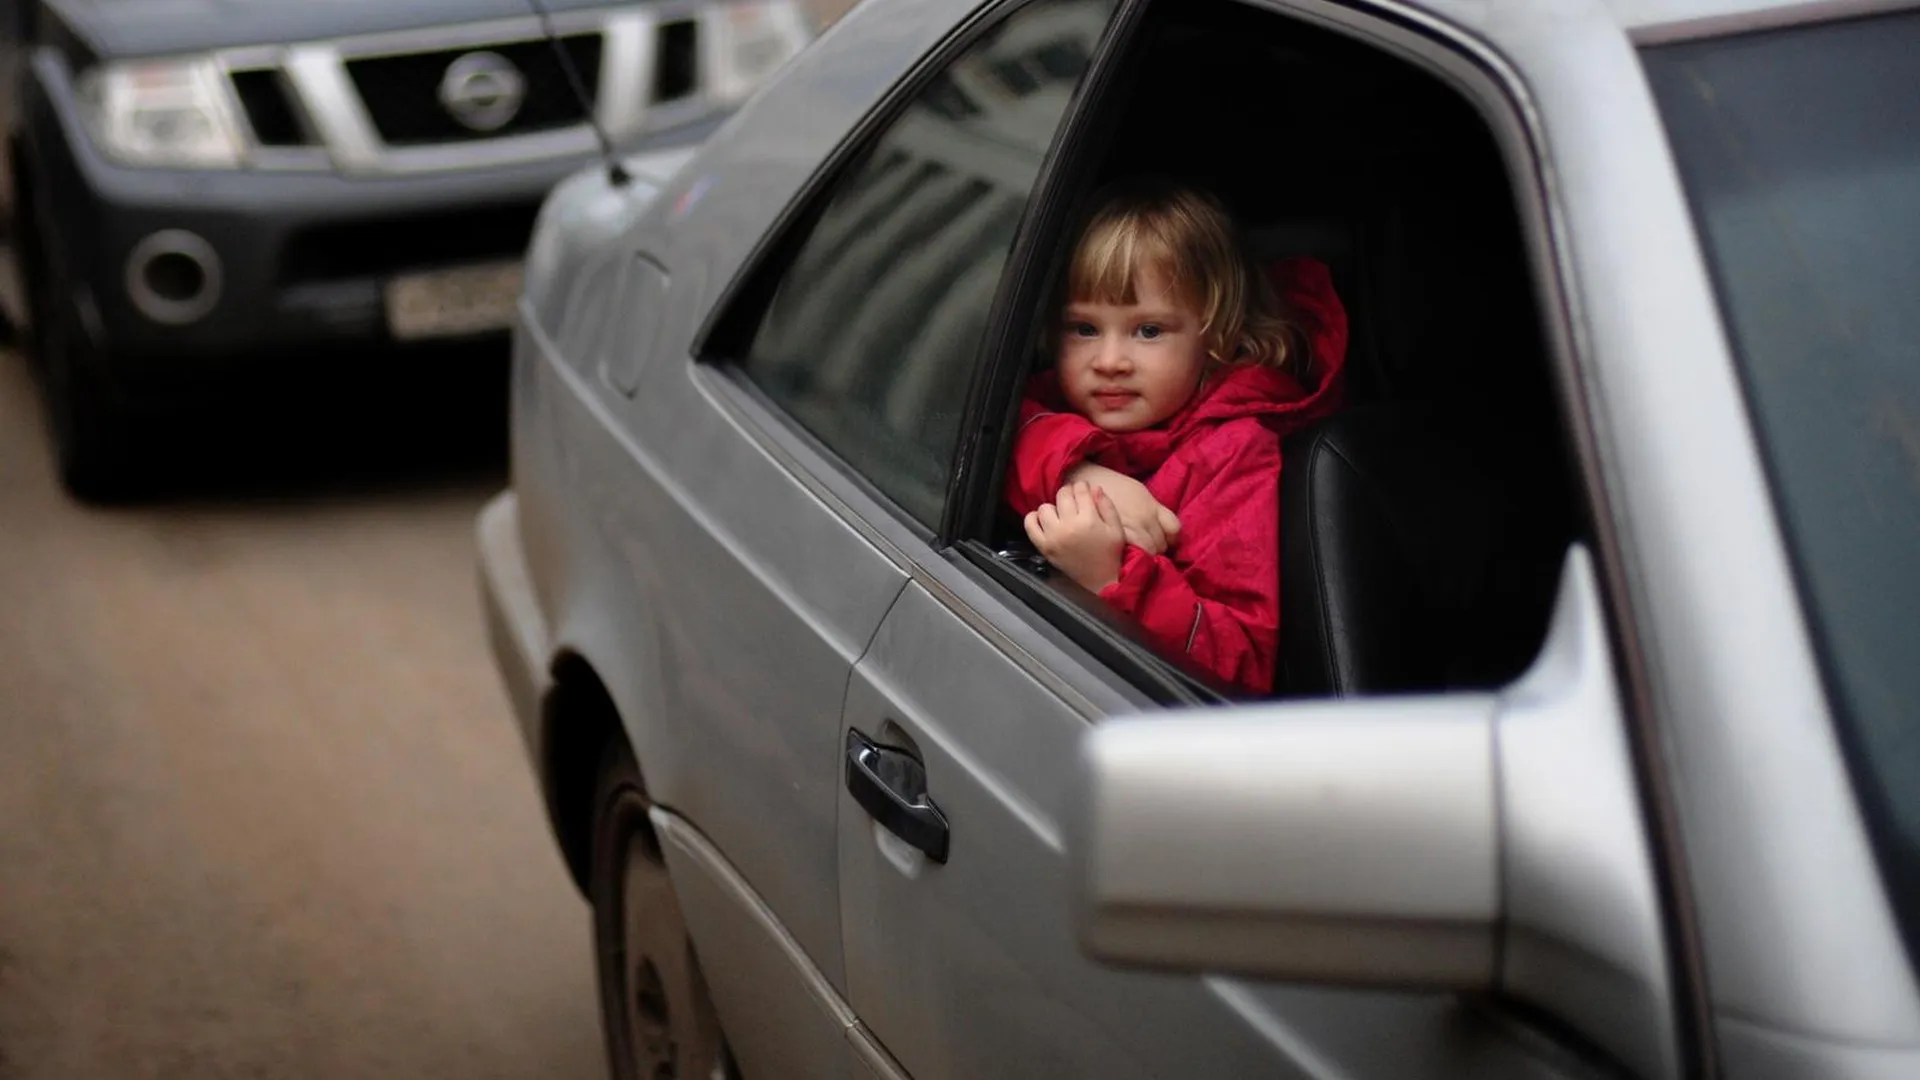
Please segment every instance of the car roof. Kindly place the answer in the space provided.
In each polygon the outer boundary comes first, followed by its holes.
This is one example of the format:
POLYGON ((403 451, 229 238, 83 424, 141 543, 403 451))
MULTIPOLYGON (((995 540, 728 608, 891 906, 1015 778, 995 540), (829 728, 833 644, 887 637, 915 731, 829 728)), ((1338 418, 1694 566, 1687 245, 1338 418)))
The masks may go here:
MULTIPOLYGON (((1618 26, 1640 44, 1743 33, 1778 27, 1920 8, 1920 0, 1599 0, 1618 26)), ((1499 8, 1594 8, 1594 0, 1401 0, 1403 4, 1471 25, 1499 8)))
MULTIPOLYGON (((1920 0, 1602 0, 1620 26, 1642 43, 1722 35, 1788 25, 1920 7, 1920 0)), ((1544 0, 1539 0, 1464 0, 1406 0, 1414 6, 1426 8, 1443 17, 1513 2, 1534 6, 1544 0)))

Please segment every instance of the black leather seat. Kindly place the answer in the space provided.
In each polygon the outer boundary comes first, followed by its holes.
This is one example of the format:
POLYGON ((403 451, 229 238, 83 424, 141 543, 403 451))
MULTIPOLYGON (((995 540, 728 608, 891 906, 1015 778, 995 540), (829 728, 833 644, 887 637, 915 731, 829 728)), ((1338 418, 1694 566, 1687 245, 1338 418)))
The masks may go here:
POLYGON ((1430 405, 1387 403, 1352 409, 1288 438, 1282 480, 1282 692, 1291 695, 1349 695, 1495 687, 1524 671, 1542 641, 1561 564, 1571 531, 1553 469, 1540 466, 1558 452, 1489 422, 1430 405), (1501 432, 1475 440, 1468 432, 1501 432))

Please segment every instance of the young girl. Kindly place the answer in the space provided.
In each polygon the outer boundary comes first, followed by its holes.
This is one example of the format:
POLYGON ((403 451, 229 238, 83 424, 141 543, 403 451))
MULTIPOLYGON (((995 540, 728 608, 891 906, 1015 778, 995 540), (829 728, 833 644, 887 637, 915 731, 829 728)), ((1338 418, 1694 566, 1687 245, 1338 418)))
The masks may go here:
POLYGON ((1156 182, 1132 185, 1103 200, 1074 250, 1054 366, 1030 384, 1013 453, 1006 496, 1036 547, 1060 572, 1140 621, 1158 643, 1250 693, 1271 691, 1279 627, 1279 479, 1284 435, 1338 408, 1347 338, 1347 319, 1324 265, 1311 259, 1288 259, 1259 274, 1242 254, 1229 216, 1213 198, 1191 189, 1156 182))

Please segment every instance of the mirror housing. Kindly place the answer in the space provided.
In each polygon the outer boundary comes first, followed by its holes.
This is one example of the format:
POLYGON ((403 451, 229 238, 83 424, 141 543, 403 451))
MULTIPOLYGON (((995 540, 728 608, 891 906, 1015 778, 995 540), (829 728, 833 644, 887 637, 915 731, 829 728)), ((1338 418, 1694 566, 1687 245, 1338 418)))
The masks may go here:
POLYGON ((1153 967, 1245 973, 1327 983, 1468 989, 1493 985, 1500 906, 1494 737, 1497 700, 1488 695, 1305 705, 1109 723, 1083 740, 1081 821, 1073 848, 1081 890, 1079 919, 1083 949, 1100 959, 1153 967))
POLYGON ((1311 983, 1492 992, 1552 1014, 1641 1077, 1676 1078, 1680 1065, 1664 914, 1598 587, 1588 552, 1570 549, 1546 642, 1528 673, 1498 693, 1277 703, 1109 723, 1085 735, 1070 847, 1077 866, 1079 931, 1084 951, 1110 962, 1172 970, 1248 975, 1311 983))

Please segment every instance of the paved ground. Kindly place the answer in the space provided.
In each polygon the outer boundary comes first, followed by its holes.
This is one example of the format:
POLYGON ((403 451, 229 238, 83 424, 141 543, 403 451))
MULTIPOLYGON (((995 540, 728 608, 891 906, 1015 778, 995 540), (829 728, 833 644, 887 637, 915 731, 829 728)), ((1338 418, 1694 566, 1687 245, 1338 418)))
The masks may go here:
MULTIPOLYGON (((505 481, 499 414, 485 393, 443 404, 449 414, 474 411, 472 424, 399 421, 387 435, 320 422, 283 434, 294 448, 230 452, 215 435, 203 445, 202 481, 141 508, 106 511, 78 508, 54 486, 30 374, 18 355, 0 350, 0 1080, 575 1078, 604 1076, 585 907, 567 884, 488 658, 473 591, 472 514, 505 481)), ((10 260, 0 258, 0 308, 16 309, 10 260)), ((807 0, 825 22, 853 0, 807 0)))
POLYGON ((54 488, 30 379, 18 356, 0 352, 0 1078, 571 1078, 603 1075, 585 908, 571 890, 540 818, 532 780, 489 663, 474 600, 470 518, 503 474, 497 418, 435 428, 433 437, 340 434, 341 446, 240 454, 250 465, 141 509, 78 509, 54 488))

